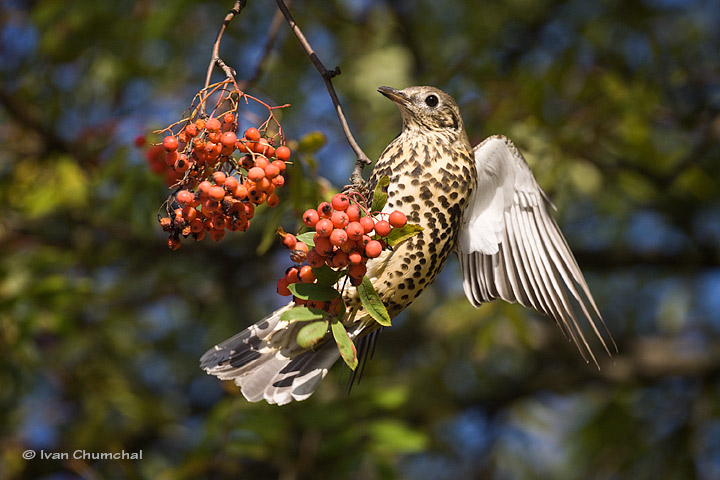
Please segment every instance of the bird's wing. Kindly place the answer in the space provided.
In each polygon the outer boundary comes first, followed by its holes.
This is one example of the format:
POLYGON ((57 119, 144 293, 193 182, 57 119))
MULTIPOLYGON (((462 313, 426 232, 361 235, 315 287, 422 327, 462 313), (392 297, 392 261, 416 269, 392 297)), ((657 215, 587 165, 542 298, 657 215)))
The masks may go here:
POLYGON ((478 179, 476 190, 468 207, 458 241, 458 252, 466 295, 474 307, 498 298, 511 302, 516 301, 554 319, 566 335, 574 341, 587 362, 587 354, 598 364, 583 332, 584 324, 588 324, 609 354, 610 350, 597 325, 602 326, 612 341, 577 263, 556 223, 548 211, 549 202, 521 154, 509 139, 503 136, 492 136, 474 148, 478 179))

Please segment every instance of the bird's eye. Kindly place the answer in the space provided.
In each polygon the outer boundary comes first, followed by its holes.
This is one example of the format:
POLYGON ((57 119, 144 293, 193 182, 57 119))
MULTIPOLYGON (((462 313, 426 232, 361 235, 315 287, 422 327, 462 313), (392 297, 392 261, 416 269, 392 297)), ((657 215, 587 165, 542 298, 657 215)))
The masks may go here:
POLYGON ((428 96, 427 96, 425 100, 426 104, 431 107, 435 107, 438 103, 439 101, 437 96, 432 94, 428 96))

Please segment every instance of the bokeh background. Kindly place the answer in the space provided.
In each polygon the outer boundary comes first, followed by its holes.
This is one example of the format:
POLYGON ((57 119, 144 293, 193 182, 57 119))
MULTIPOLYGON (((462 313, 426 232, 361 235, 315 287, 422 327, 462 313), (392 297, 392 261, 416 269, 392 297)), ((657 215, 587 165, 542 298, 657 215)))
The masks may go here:
MULTIPOLYGON (((232 1, 23 1, 1 0, 0 19, 0 477, 10 479, 419 479, 720 479, 720 11, 715 0, 451 0, 309 0, 292 2, 293 13, 327 67, 342 67, 335 83, 357 139, 373 159, 401 129, 396 107, 374 91, 380 85, 436 84, 457 98, 473 143, 498 132, 513 138, 558 209, 555 215, 575 253, 620 350, 616 356, 601 359, 601 371, 585 363, 552 322, 516 305, 493 303, 476 310, 465 301, 454 258, 434 285, 385 332, 359 386, 346 396, 347 370, 337 366, 310 400, 283 407, 247 403, 236 390, 199 370, 198 358, 205 350, 282 304, 273 285, 287 264, 286 252, 268 234, 278 222, 291 231, 301 210, 346 181, 355 158, 345 142, 322 81, 284 24, 274 30, 275 2, 253 0, 229 26, 220 54, 256 96, 274 104, 292 103, 280 118, 288 138, 302 147, 295 159, 302 188, 290 185, 278 210, 264 213, 246 234, 230 234, 221 243, 187 241, 179 251, 170 252, 156 214, 168 191, 133 145, 135 137, 178 120, 202 85, 215 33, 232 1), (143 452, 143 460, 23 460, 24 449, 51 452, 143 452)), ((257 112, 248 111, 243 128, 257 123, 257 112)))

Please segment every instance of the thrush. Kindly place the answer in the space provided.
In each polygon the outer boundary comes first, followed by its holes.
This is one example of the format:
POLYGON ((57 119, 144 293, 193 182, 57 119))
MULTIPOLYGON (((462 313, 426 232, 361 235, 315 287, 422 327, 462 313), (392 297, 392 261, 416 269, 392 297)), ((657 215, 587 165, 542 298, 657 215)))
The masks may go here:
MULTIPOLYGON (((409 222, 424 227, 421 232, 369 262, 367 275, 391 316, 399 314, 433 282, 453 251, 459 257, 465 295, 475 307, 498 298, 532 308, 554 320, 577 346, 585 360, 597 361, 584 332, 589 329, 596 335, 609 355, 612 340, 575 259, 548 208, 550 203, 521 154, 508 138, 498 135, 489 137, 474 148, 470 144, 458 106, 451 96, 434 87, 420 86, 398 90, 386 86, 377 90, 396 104, 402 116, 402 132, 383 151, 366 183, 368 191, 373 192, 381 177, 388 176, 386 211, 400 210, 407 215, 409 222)), ((313 349, 302 349, 296 342, 297 324, 280 320, 282 313, 294 306, 292 302, 210 350, 201 358, 201 368, 223 380, 234 380, 248 400, 284 404, 309 397, 340 356, 334 341, 326 341, 313 349)), ((342 290, 350 314, 345 317, 345 326, 353 340, 359 341, 358 348, 361 357, 365 357, 376 341, 380 326, 364 309, 353 286, 342 290)))

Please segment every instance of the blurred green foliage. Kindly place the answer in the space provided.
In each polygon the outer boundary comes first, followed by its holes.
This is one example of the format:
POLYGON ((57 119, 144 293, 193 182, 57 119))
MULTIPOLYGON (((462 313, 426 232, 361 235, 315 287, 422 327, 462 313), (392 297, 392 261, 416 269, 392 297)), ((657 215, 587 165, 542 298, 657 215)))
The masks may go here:
MULTIPOLYGON (((346 181, 354 161, 321 80, 284 24, 251 92, 274 104, 292 103, 281 119, 286 135, 299 145, 282 209, 264 213, 246 234, 231 234, 216 245, 208 239, 170 253, 155 218, 167 192, 132 145, 133 137, 177 120, 202 85, 215 33, 232 1, 4 2, 0 23, 0 354, 0 477, 11 479, 131 478, 376 479, 675 479, 720 477, 720 119, 720 11, 708 0, 556 1, 305 0, 292 3, 294 15, 328 68, 339 64, 343 73, 334 80, 357 140, 373 159, 401 129, 395 107, 374 92, 379 85, 435 84, 457 97, 472 141, 500 132, 514 140, 559 209, 557 215, 621 350, 598 371, 583 362, 553 324, 518 306, 496 303, 473 309, 462 296, 457 264, 451 261, 436 284, 384 332, 360 385, 345 393, 346 370, 338 366, 310 400, 280 408, 246 402, 234 388, 205 375, 197 366, 200 354, 281 304, 273 285, 288 260, 271 236, 277 223, 292 231, 300 211, 346 181), (143 452, 143 460, 75 460, 75 452, 143 452), (26 449, 71 453, 68 460, 22 459, 26 449)), ((274 11, 273 3, 249 0, 246 10, 230 24, 220 54, 245 79, 254 74, 274 11)), ((258 113, 248 112, 248 126, 258 113)))

